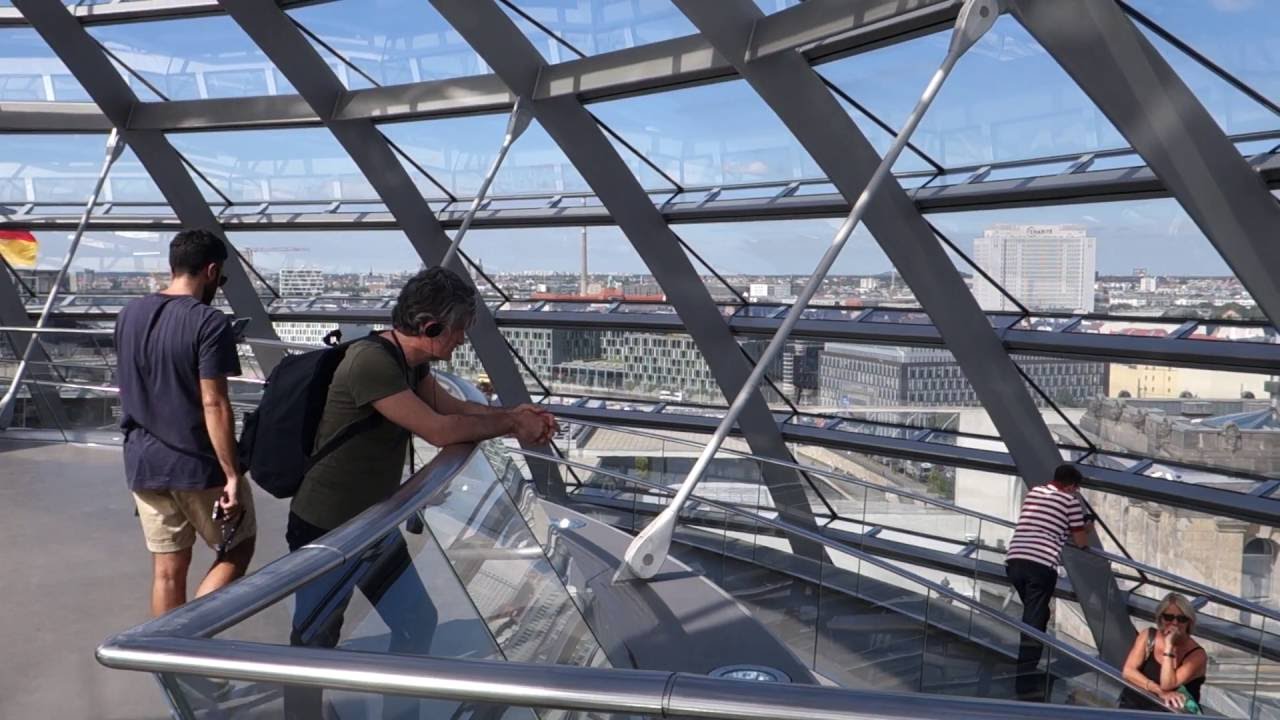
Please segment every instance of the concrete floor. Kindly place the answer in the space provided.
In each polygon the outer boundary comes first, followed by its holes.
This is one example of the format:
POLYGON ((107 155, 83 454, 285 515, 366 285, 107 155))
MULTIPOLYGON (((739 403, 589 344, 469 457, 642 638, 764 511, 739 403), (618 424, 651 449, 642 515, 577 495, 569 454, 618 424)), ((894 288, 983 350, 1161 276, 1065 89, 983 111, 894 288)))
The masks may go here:
MULTIPOLYGON (((36 718, 133 720, 170 717, 157 684, 150 675, 103 668, 93 657, 94 648, 109 635, 147 620, 151 566, 124 479, 119 447, 29 443, 0 436, 0 597, 0 719, 36 718)), ((255 497, 260 529, 254 569, 285 553, 284 527, 288 504, 257 490, 255 497)), ((212 552, 198 542, 190 582, 192 592, 212 557, 212 552)))

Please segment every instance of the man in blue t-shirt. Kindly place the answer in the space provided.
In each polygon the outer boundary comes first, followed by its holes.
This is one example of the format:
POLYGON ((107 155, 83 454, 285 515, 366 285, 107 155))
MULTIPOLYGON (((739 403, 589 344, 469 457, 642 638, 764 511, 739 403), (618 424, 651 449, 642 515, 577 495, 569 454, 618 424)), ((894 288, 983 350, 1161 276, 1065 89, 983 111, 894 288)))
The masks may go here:
POLYGON ((157 616, 185 603, 188 571, 197 534, 216 552, 215 560, 196 592, 197 597, 217 589, 243 575, 252 557, 256 528, 251 491, 237 468, 233 415, 227 389, 227 377, 241 374, 234 332, 227 316, 209 305, 226 279, 221 270, 229 254, 222 240, 206 230, 188 230, 178 233, 170 244, 171 283, 163 291, 131 301, 119 314, 115 332, 124 442, 123 454, 127 479, 136 503, 148 550, 153 554, 152 615, 157 616))

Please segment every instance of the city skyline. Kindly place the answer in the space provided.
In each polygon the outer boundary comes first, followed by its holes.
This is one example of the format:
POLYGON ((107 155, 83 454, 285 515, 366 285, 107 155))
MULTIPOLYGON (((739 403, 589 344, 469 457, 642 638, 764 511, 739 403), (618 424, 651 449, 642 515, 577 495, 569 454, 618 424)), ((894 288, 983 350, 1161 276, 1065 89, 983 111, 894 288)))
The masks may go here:
MULTIPOLYGON (((1097 241, 1097 268, 1099 275, 1121 275, 1142 266, 1154 275, 1233 276, 1230 269, 1175 201, 1162 199, 1040 208, 1025 208, 931 215, 930 221, 972 259, 975 239, 997 224, 1082 225, 1097 241)), ((837 218, 675 225, 672 229, 720 274, 765 275, 809 275, 841 221, 837 218)), ((399 230, 364 230, 360 231, 274 231, 232 232, 227 235, 236 248, 295 246, 306 250, 294 254, 258 253, 254 266, 266 273, 286 267, 318 268, 327 272, 394 272, 418 267, 422 261, 399 230)), ((472 229, 463 243, 463 251, 491 272, 577 272, 580 265, 580 226, 550 228, 472 229)), ((99 265, 131 263, 141 270, 164 270, 170 233, 90 231, 72 267, 102 269, 99 265)), ((648 270, 630 242, 616 226, 589 227, 589 264, 593 273, 644 273, 648 270)), ((833 275, 871 275, 896 271, 865 227, 859 227, 833 268, 833 275)), ((55 268, 61 261, 71 233, 34 230, 40 242, 37 268, 55 268)), ((973 267, 953 256, 958 267, 968 275, 973 267)), ((707 270, 690 258, 701 275, 707 270)))

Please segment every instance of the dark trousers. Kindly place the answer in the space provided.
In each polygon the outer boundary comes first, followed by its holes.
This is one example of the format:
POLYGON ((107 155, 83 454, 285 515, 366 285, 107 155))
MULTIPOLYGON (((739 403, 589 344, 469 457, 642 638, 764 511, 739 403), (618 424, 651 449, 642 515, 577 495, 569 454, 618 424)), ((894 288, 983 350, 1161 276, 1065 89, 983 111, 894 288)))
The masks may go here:
MULTIPOLYGON (((308 583, 296 591, 290 645, 333 648, 338 644, 345 611, 355 588, 359 588, 390 630, 389 653, 428 655, 438 618, 437 611, 413 566, 406 544, 398 531, 393 531, 364 557, 351 560, 308 583)), ((289 718, 323 718, 321 690, 315 688, 286 686, 284 692, 285 715, 289 718)), ((286 539, 291 552, 314 542, 328 532, 290 512, 286 539)), ((418 703, 415 699, 386 696, 383 708, 383 718, 418 717, 418 703)))
MULTIPOLYGON (((1022 559, 1011 559, 1006 562, 1007 575, 1018 595, 1023 606, 1022 622, 1041 631, 1046 630, 1050 616, 1050 607, 1058 577, 1055 569, 1033 561, 1022 559)), ((1037 670, 1043 647, 1039 640, 1029 635, 1021 635, 1017 663, 1016 689, 1019 699, 1032 700, 1044 700, 1046 686, 1037 670)))

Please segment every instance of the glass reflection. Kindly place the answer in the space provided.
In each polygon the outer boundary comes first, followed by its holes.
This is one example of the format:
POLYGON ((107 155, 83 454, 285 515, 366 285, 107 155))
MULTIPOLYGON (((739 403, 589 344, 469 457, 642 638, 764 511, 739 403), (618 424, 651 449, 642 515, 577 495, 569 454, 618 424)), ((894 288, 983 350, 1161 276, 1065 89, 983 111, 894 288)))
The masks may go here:
MULTIPOLYGON (((260 49, 229 15, 88 26, 87 31, 122 63, 153 86, 167 99, 176 100, 290 94, 297 92, 260 49)), ((138 79, 120 69, 122 77, 131 85, 142 86, 138 79)))

